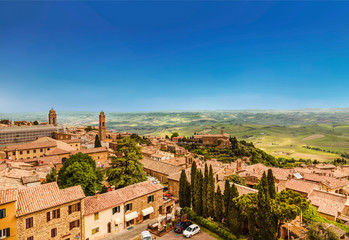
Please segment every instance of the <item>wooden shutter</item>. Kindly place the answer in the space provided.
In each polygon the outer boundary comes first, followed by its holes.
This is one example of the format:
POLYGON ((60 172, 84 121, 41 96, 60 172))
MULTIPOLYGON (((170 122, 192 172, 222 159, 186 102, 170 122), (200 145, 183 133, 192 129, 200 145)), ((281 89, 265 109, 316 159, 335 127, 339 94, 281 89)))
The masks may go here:
POLYGON ((60 209, 57 209, 57 218, 60 218, 60 209))
POLYGON ((71 204, 68 208, 68 213, 71 214, 72 212, 72 208, 71 204))
POLYGON ((74 227, 72 226, 74 226, 74 222, 70 222, 70 229, 71 231, 74 227))
POLYGON ((11 236, 10 233, 10 228, 7 228, 6 231, 6 237, 10 237, 11 236))
POLYGON ((48 223, 51 219, 50 216, 50 212, 47 212, 47 221, 48 223))
POLYGON ((77 222, 77 223, 76 227, 80 227, 80 220, 75 221, 77 222))
POLYGON ((26 219, 26 229, 30 228, 29 227, 29 219, 26 219))
POLYGON ((30 227, 33 227, 33 217, 31 217, 30 220, 30 227))
POLYGON ((78 209, 78 211, 80 211, 81 205, 80 203, 77 203, 78 209))

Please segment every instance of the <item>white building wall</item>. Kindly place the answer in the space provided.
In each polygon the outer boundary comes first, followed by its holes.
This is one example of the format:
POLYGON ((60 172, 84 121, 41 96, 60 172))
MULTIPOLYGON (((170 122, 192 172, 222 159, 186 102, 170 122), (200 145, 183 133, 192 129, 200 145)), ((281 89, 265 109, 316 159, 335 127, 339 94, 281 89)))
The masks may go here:
POLYGON ((100 212, 99 213, 99 218, 98 220, 94 220, 94 214, 88 215, 89 216, 84 216, 85 226, 85 238, 90 240, 97 239, 97 238, 101 239, 101 237, 108 235, 108 224, 110 221, 111 225, 111 233, 122 231, 124 228, 124 208, 123 204, 121 205, 120 206, 120 212, 113 215, 112 212, 112 208, 106 209, 100 212), (96 228, 99 227, 99 232, 92 235, 92 230, 96 228), (115 222, 116 217, 120 219, 120 223, 116 227, 115 222))

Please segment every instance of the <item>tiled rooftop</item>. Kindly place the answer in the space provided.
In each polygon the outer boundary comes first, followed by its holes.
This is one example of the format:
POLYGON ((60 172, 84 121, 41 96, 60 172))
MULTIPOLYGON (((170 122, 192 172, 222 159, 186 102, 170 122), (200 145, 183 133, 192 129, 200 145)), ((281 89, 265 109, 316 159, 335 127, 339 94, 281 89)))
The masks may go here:
POLYGON ((124 201, 129 201, 136 198, 140 197, 153 192, 163 189, 163 186, 159 183, 155 183, 152 181, 146 181, 138 183, 122 188, 116 190, 120 195, 124 201))
POLYGON ((18 190, 16 189, 7 189, 5 190, 0 190, 0 205, 16 201, 17 199, 18 190))
POLYGON ((84 215, 89 215, 110 208, 117 206, 118 206, 124 202, 120 195, 118 191, 112 191, 106 193, 88 197, 84 199, 85 208, 84 215))

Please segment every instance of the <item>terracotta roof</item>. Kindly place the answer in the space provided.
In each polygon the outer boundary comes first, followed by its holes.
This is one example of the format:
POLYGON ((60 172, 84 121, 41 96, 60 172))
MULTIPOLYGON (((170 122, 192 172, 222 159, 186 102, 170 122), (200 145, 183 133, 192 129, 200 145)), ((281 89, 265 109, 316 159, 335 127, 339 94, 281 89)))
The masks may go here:
POLYGON ((84 154, 95 153, 102 152, 106 152, 108 151, 106 147, 100 147, 98 148, 85 149, 77 150, 73 151, 72 154, 75 154, 80 152, 84 154))
POLYGON ((47 156, 51 156, 64 154, 68 154, 71 152, 60 148, 55 148, 55 149, 50 151, 45 154, 47 156))
POLYGON ((315 183, 310 182, 302 180, 290 179, 292 180, 287 180, 286 185, 286 189, 304 193, 308 194, 315 188, 319 188, 319 185, 315 183))
POLYGON ((331 189, 339 188, 348 186, 349 185, 349 181, 345 179, 339 179, 333 178, 329 179, 327 178, 320 182, 324 185, 330 188, 331 189))
POLYGON ((88 197, 85 198, 84 202, 85 212, 84 210, 84 215, 89 215, 110 208, 117 206, 118 206, 124 202, 120 195, 118 191, 113 191, 102 194, 88 197))
POLYGON ((311 204, 317 207, 319 212, 322 213, 332 216, 337 217, 338 213, 342 212, 343 209, 348 198, 344 195, 328 192, 327 192, 320 190, 315 189, 309 194, 308 199, 310 200, 311 204))
POLYGON ((144 181, 146 182, 142 182, 138 183, 122 188, 116 190, 120 195, 123 199, 124 201, 128 201, 145 195, 163 189, 163 186, 159 183, 155 183, 152 181, 144 181))
POLYGON ((141 162, 143 165, 145 169, 149 169, 149 170, 158 172, 167 175, 171 175, 169 174, 175 173, 181 170, 183 168, 159 161, 147 159, 143 159, 141 162))
POLYGON ((54 207, 77 200, 82 199, 85 197, 84 193, 81 188, 81 186, 76 186, 60 190, 56 182, 52 182, 54 183, 50 183, 32 187, 18 191, 18 197, 17 216, 21 216, 35 212, 54 207))
MULTIPOLYGON (((255 189, 238 184, 235 184, 236 187, 238 191, 239 195, 240 196, 251 193, 258 193, 258 191, 259 190, 255 189)), ((222 193, 222 195, 225 189, 225 181, 221 181, 216 184, 216 190, 218 187, 219 186, 222 193)), ((231 187, 233 183, 230 182, 230 185, 231 187)))
POLYGON ((51 147, 55 147, 57 144, 54 142, 30 142, 32 143, 23 144, 11 145, 7 145, 4 150, 7 151, 21 150, 34 149, 44 148, 51 147))
POLYGON ((16 201, 17 200, 18 190, 16 189, 6 189, 4 190, 0 190, 0 205, 16 201))
POLYGON ((34 174, 36 175, 27 176, 23 176, 21 179, 23 184, 31 183, 36 182, 40 182, 40 178, 38 174, 34 174))
MULTIPOLYGON (((181 174, 181 171, 180 171, 176 173, 174 173, 172 174, 167 177, 168 180, 178 181, 179 182, 181 174)), ((185 169, 185 171, 187 178, 188 181, 191 182, 191 168, 187 168, 189 169, 185 169)), ((201 171, 200 170, 204 173, 204 168, 197 168, 197 171, 201 171)))

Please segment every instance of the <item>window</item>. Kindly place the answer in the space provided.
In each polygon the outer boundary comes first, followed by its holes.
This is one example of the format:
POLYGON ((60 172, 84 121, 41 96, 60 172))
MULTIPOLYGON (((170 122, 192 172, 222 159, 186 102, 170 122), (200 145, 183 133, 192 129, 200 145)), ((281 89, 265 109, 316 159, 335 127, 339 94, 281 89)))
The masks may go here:
POLYGON ((13 155, 16 155, 16 152, 13 152, 13 155))
POLYGON ((118 213, 120 213, 120 206, 116 207, 115 206, 112 210, 112 212, 113 214, 118 213))
POLYGON ((50 149, 51 148, 47 148, 48 152, 50 149))
POLYGON ((6 216, 6 209, 0 209, 0 219, 3 218, 7 217, 6 216))
POLYGON ((27 218, 26 221, 26 229, 33 227, 33 217, 29 217, 31 218, 27 218))
POLYGON ((43 152, 43 149, 41 147, 40 152, 43 152))
POLYGON ((30 152, 30 150, 27 150, 27 154, 31 153, 30 152))
POLYGON ((99 220, 99 213, 94 213, 94 220, 99 220))
POLYGON ((92 229, 92 235, 98 233, 99 231, 99 227, 92 229))
POLYGON ((57 228, 53 228, 55 229, 51 229, 51 237, 56 237, 57 235, 57 228))
POLYGON ((126 211, 132 210, 132 203, 130 203, 126 205, 126 211))
POLYGON ((8 237, 10 237, 10 228, 5 228, 7 229, 3 229, 1 230, 0 228, 0 239, 8 237))
POLYGON ((150 195, 152 196, 148 196, 148 203, 153 202, 154 202, 154 195, 150 195))
POLYGON ((20 151, 20 155, 24 154, 23 153, 23 151, 20 151))
POLYGON ((36 153, 36 150, 33 150, 33 153, 36 153))
POLYGON ((47 213, 47 222, 48 222, 53 219, 58 218, 60 218, 60 209, 58 209, 48 212, 47 213))
POLYGON ((32 236, 30 237, 28 237, 27 240, 34 240, 34 237, 32 236))
POLYGON ((80 203, 75 203, 77 204, 70 205, 68 208, 68 213, 70 214, 74 212, 80 211, 81 206, 80 203))
POLYGON ((74 220, 76 221, 70 222, 70 230, 71 230, 76 227, 79 227, 80 225, 80 221, 78 220, 74 220))

